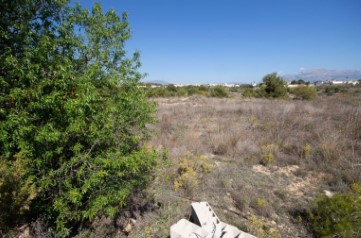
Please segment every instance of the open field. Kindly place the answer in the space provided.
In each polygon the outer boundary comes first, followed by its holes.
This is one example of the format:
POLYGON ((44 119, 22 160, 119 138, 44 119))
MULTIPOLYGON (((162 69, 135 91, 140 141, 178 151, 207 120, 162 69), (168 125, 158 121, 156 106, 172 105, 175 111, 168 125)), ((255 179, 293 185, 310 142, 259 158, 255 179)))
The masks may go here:
MULTIPOLYGON (((115 220, 104 217, 98 218, 77 234, 76 238, 95 237, 169 237, 169 227, 182 218, 190 218, 190 202, 195 201, 206 201, 210 203, 221 220, 259 237, 314 237, 310 227, 308 212, 318 194, 347 193, 353 184, 361 185, 361 98, 356 94, 334 94, 330 96, 322 96, 313 101, 290 100, 245 99, 235 93, 231 98, 210 98, 201 96, 162 98, 153 99, 157 106, 157 122, 150 126, 153 132, 153 136, 146 146, 157 150, 161 156, 152 181, 146 190, 131 199, 115 220)), ((48 233, 40 219, 29 225, 37 237, 47 237, 48 233)), ((25 226, 24 231, 20 229, 16 233, 26 233, 29 228, 25 226)), ((12 232, 5 237, 12 237, 12 232)))
POLYGON ((169 226, 181 218, 189 216, 190 201, 208 201, 214 208, 221 220, 237 226, 244 230, 260 237, 312 237, 305 218, 312 200, 319 194, 327 190, 333 192, 347 192, 351 184, 361 182, 360 166, 361 162, 361 100, 356 97, 335 95, 311 101, 253 99, 248 100, 237 98, 220 99, 197 96, 186 98, 170 98, 154 99, 158 104, 158 123, 153 126, 155 135, 148 146, 164 152, 167 158, 157 172, 154 182, 147 192, 148 200, 161 206, 154 211, 137 217, 139 222, 130 237, 165 237, 169 235, 169 226))

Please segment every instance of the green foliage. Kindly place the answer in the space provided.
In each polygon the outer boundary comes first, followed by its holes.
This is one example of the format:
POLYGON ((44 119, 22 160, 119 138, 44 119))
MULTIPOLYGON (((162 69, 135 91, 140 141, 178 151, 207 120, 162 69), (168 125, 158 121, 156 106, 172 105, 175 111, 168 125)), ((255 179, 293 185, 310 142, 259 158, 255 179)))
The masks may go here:
POLYGON ((253 215, 254 216, 249 217, 249 223, 250 221, 249 228, 250 232, 259 238, 279 238, 282 236, 277 228, 277 227, 266 221, 265 221, 258 217, 253 215))
POLYGON ((187 92, 184 88, 180 88, 178 89, 177 90, 177 94, 175 94, 179 97, 183 97, 187 96, 187 92))
POLYGON ((146 101, 143 91, 137 87, 142 75, 136 71, 140 64, 137 52, 132 58, 127 58, 123 43, 131 36, 126 14, 119 18, 112 9, 105 14, 97 3, 90 12, 78 6, 69 7, 66 1, 37 1, 23 0, 21 1, 8 1, 2 5, 0 15, 0 59, 2 63, 0 67, 0 194, 1 205, 0 226, 10 217, 21 215, 26 211, 31 214, 45 215, 50 222, 54 222, 57 235, 68 236, 71 227, 80 222, 94 219, 98 215, 115 215, 118 209, 126 203, 128 197, 136 190, 144 187, 149 173, 155 164, 156 154, 141 147, 149 135, 145 125, 153 121, 151 114, 154 110, 153 106, 146 101))
POLYGON ((291 85, 309 85, 310 82, 307 82, 301 79, 297 80, 295 80, 291 81, 291 85))
POLYGON ((172 97, 176 96, 180 97, 191 96, 196 94, 208 97, 208 96, 213 97, 229 97, 229 92, 227 88, 219 85, 214 87, 209 87, 204 85, 196 86, 191 85, 182 87, 177 87, 171 84, 170 85, 164 86, 158 86, 153 88, 151 87, 145 87, 144 89, 147 96, 148 97, 172 97))
POLYGON ((263 82, 265 86, 264 90, 265 90, 266 97, 277 98, 282 98, 287 96, 287 92, 286 83, 283 79, 283 78, 279 76, 275 73, 271 73, 263 77, 263 82))
POLYGON ((267 97, 267 95, 265 91, 265 86, 263 85, 257 88, 248 88, 244 89, 243 94, 244 97, 251 98, 249 97, 262 98, 267 97))
POLYGON ((261 158, 260 163, 264 165, 268 165, 274 163, 276 160, 276 154, 279 148, 279 146, 275 144, 268 144, 260 147, 262 154, 261 153, 261 158))
POLYGON ((307 160, 307 159, 311 158, 311 157, 313 153, 313 149, 311 145, 307 144, 306 144, 302 147, 301 156, 301 157, 307 160))
POLYGON ((326 95, 330 96, 336 93, 346 93, 348 92, 348 88, 347 85, 328 85, 324 87, 324 91, 326 94, 326 95))
POLYGON ((216 86, 211 89, 210 96, 213 97, 218 97, 220 98, 229 97, 229 94, 228 89, 227 89, 223 86, 218 85, 216 86))
POLYGON ((177 93, 177 88, 174 86, 176 85, 170 84, 166 86, 166 90, 170 92, 174 95, 177 93))
POLYGON ((294 95, 296 99, 307 100, 315 99, 317 96, 317 91, 314 87, 304 86, 306 85, 301 85, 291 89, 290 92, 294 95))
POLYGON ((16 217, 20 216, 24 214, 28 208, 30 203, 37 193, 36 189, 33 183, 34 177, 30 177, 25 181, 21 181, 22 177, 26 171, 26 165, 21 163, 24 161, 17 159, 11 163, 0 162, 0 212, 0 230, 4 230, 8 227, 12 225, 16 222, 16 217))
POLYGON ((176 191, 182 189, 189 193, 196 187, 198 183, 198 179, 200 175, 211 172, 211 161, 207 157, 199 156, 194 156, 193 154, 189 154, 184 158, 182 158, 179 164, 177 170, 177 174, 173 186, 176 191))
POLYGON ((185 89, 187 91, 187 95, 190 96, 195 95, 193 94, 198 94, 199 90, 198 91, 198 87, 194 86, 186 86, 185 89))
POLYGON ((310 219, 312 228, 317 237, 359 237, 360 233, 361 221, 361 202, 360 193, 352 192, 346 194, 335 194, 333 197, 329 198, 324 195, 319 196, 314 202, 312 208, 310 212, 310 219))
POLYGON ((254 89, 252 88, 245 88, 242 93, 243 96, 248 98, 253 97, 255 97, 254 89))

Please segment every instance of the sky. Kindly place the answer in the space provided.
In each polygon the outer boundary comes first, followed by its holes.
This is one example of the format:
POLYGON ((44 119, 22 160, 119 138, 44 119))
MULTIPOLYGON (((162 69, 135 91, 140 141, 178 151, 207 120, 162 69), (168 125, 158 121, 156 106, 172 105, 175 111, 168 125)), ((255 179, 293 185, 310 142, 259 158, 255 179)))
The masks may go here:
POLYGON ((140 51, 142 65, 140 72, 149 74, 144 81, 163 81, 171 83, 245 83, 260 82, 266 74, 276 72, 280 75, 296 74, 303 70, 312 69, 361 70, 361 0, 97 0, 77 0, 82 6, 90 8, 94 2, 99 2, 105 10, 113 9, 119 14, 125 11, 128 13, 132 36, 125 46, 128 52, 140 51))

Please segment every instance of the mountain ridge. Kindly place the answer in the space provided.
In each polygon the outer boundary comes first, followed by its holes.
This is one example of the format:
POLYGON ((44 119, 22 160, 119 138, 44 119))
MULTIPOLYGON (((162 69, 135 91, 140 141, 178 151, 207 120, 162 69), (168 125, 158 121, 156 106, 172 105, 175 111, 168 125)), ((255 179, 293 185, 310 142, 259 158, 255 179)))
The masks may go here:
POLYGON ((302 70, 297 74, 291 74, 283 75, 282 77, 287 81, 297 80, 301 79, 307 81, 313 82, 317 81, 334 80, 360 80, 361 78, 361 70, 342 70, 322 69, 311 69, 307 70, 302 70))

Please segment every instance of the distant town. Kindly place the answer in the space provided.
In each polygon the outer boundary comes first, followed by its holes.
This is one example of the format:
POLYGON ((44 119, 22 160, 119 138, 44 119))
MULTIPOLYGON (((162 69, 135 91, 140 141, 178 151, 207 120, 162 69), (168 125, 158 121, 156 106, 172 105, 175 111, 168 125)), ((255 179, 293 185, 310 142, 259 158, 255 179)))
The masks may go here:
MULTIPOLYGON (((307 81, 307 82, 301 79, 302 80, 299 80, 287 81, 287 86, 291 88, 296 87, 300 85, 316 86, 323 85, 356 85, 360 83, 361 79, 359 80, 327 80, 311 82, 307 81)), ((173 85, 176 87, 198 86, 205 86, 210 87, 221 86, 229 88, 238 87, 240 87, 246 85, 253 85, 251 86, 256 87, 263 84, 261 83, 256 83, 254 82, 250 84, 240 83, 216 83, 202 84, 198 83, 188 84, 172 84, 173 85)), ((171 85, 171 84, 171 83, 164 82, 160 83, 154 82, 144 82, 144 87, 147 86, 151 86, 149 87, 154 88, 161 87, 167 85, 171 85)))

